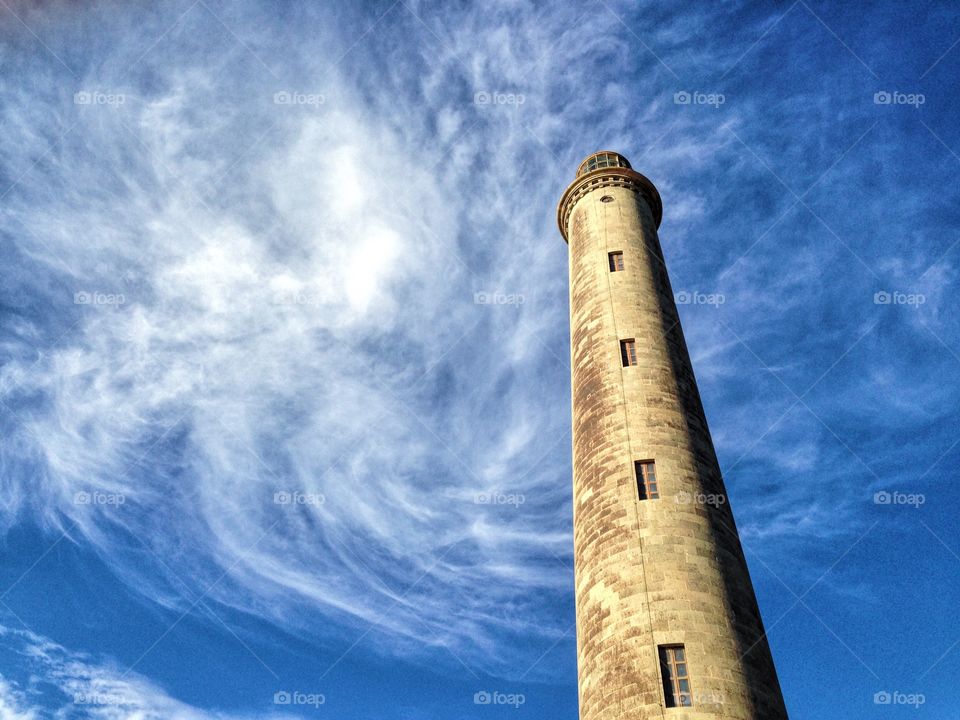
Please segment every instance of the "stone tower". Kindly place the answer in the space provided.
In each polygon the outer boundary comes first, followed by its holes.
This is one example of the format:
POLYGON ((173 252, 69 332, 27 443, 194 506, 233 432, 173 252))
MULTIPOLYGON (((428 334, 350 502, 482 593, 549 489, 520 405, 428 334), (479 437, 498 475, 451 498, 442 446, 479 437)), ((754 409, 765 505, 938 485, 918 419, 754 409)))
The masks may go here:
POLYGON ((657 188, 617 153, 600 151, 585 160, 558 205, 558 225, 569 249, 573 438, 574 536, 580 716, 582 720, 642 720, 650 718, 749 720, 781 720, 787 717, 776 672, 702 406, 657 234, 663 209, 657 188))

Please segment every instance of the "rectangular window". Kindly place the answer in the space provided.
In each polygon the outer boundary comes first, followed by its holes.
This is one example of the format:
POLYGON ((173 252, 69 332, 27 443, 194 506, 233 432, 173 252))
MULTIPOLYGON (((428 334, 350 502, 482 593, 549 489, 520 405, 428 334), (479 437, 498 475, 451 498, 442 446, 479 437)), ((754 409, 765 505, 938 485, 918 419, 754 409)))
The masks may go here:
POLYGON ((638 497, 640 500, 659 499, 659 493, 654 461, 635 461, 635 470, 638 492, 638 497))
POLYGON ((689 674, 687 667, 684 645, 674 645, 670 646, 658 646, 666 707, 687 707, 692 706, 692 699, 689 674))
POLYGON ((609 253, 609 266, 610 272, 618 272, 624 270, 624 266, 623 253, 619 251, 609 253))
POLYGON ((620 341, 622 363, 624 367, 633 366, 637 365, 637 358, 635 341, 631 339, 620 341))

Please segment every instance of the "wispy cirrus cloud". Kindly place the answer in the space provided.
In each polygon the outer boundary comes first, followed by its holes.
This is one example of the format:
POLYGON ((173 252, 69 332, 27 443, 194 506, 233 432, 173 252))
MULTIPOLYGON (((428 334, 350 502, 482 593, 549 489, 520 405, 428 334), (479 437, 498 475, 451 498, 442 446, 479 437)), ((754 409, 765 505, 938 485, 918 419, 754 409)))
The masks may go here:
MULTIPOLYGON (((536 127, 556 83, 545 71, 537 78, 515 71, 515 60, 557 51, 538 27, 514 50, 490 55, 465 28, 446 38, 400 6, 390 16, 424 40, 423 58, 404 56, 406 75, 387 75, 377 100, 385 112, 371 112, 360 70, 323 53, 309 60, 322 82, 278 81, 273 70, 244 78, 243 96, 228 94, 237 67, 203 65, 203 58, 234 41, 221 34, 198 56, 187 31, 206 15, 198 6, 139 65, 163 80, 148 88, 126 73, 118 58, 130 57, 143 39, 119 40, 120 26, 105 19, 100 32, 113 38, 105 63, 82 71, 41 102, 24 94, 5 111, 15 123, 38 128, 32 150, 7 142, 3 154, 28 173, 11 191, 5 215, 16 230, 8 255, 31 301, 10 313, 17 321, 9 344, 20 355, 4 367, 5 402, 10 405, 8 457, 9 525, 29 511, 52 531, 93 546, 128 585, 172 608, 185 609, 196 595, 320 635, 330 613, 342 631, 372 626, 403 653, 443 644, 478 668, 530 667, 542 650, 531 644, 527 664, 502 657, 494 639, 505 633, 539 635, 547 645, 562 637, 567 623, 535 620, 534 607, 567 596, 570 579, 566 414, 532 405, 529 394, 546 391, 566 408, 562 253, 552 229, 540 230, 556 189, 544 176, 556 165, 549 128, 536 127), (530 201, 521 205, 488 168, 512 166, 515 180, 531 186, 530 201), (524 95, 522 104, 477 103, 479 93, 524 95), (24 158, 49 143, 57 149, 35 169, 24 158), (398 87, 420 65, 422 89, 398 87), (425 65, 432 45, 445 59, 425 65)), ((247 42, 270 56, 288 37, 266 30, 247 42)), ((233 48, 233 58, 249 71, 257 62, 233 48)), ((534 19, 505 9, 503 18, 534 19)))
MULTIPOLYGON (((658 185, 666 205, 661 235, 676 292, 722 296, 723 304, 680 304, 684 327, 745 543, 770 567, 788 566, 813 583, 871 525, 872 493, 906 476, 890 472, 907 437, 923 488, 935 486, 937 461, 949 448, 957 324, 949 308, 956 287, 954 161, 931 132, 956 145, 935 118, 943 100, 930 88, 924 126, 871 101, 890 68, 840 28, 845 19, 803 2, 772 10, 748 3, 699 10, 608 2, 564 6, 498 2, 475 8, 384 2, 361 6, 221 4, 204 0, 129 9, 7 2, 24 23, 4 13, 3 134, 0 139, 4 283, 0 422, 4 529, 33 524, 93 552, 129 587, 176 617, 201 600, 313 641, 370 642, 375 652, 466 673, 548 680, 573 654, 566 256, 554 224, 555 203, 581 157, 603 146, 621 150, 658 185), (923 306, 877 305, 877 292, 923 293, 923 306), (725 96, 714 105, 682 101, 696 92, 725 96)), ((33 713, 13 686, 7 686, 10 712, 33 713)), ((851 586, 869 585, 857 565, 849 570, 851 586)))
MULTIPOLYGON (((0 675, 0 717, 4 720, 32 720, 43 717, 81 717, 106 720, 130 719, 157 720, 164 718, 176 718, 180 720, 235 720, 254 716, 207 711, 179 701, 146 678, 135 673, 128 673, 108 663, 100 663, 85 653, 77 652, 29 631, 0 627, 6 652, 20 657, 21 665, 18 669, 25 677, 21 683, 0 675)), ((256 715, 280 719, 291 715, 279 712, 269 712, 256 715)))

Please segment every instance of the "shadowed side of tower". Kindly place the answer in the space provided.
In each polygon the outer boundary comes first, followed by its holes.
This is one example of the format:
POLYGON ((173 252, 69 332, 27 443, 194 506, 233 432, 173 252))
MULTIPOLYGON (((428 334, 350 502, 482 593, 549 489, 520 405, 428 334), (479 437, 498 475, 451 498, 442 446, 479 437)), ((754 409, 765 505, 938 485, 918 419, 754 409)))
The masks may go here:
POLYGON ((574 528, 580 717, 584 720, 638 718, 778 720, 787 718, 779 684, 703 410, 657 235, 663 208, 657 189, 619 154, 603 151, 586 159, 558 205, 558 225, 569 246, 573 426, 574 528))

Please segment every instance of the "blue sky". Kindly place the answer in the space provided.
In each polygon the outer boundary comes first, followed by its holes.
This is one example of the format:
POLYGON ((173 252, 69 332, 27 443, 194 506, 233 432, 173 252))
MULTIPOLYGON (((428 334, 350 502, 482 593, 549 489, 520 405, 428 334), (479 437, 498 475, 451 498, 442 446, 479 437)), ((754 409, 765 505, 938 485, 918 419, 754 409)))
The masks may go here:
POLYGON ((960 13, 949 3, 590 3, 267 2, 41 3, 1 0, 0 5, 0 250, 2 254, 0 406, 0 718, 576 718, 566 252, 555 225, 555 204, 583 156, 603 147, 620 151, 658 186, 664 202, 661 241, 791 718, 953 718, 958 701, 960 543, 954 513, 960 368, 958 328, 960 141, 955 109, 960 13), (479 691, 515 696, 513 705, 475 704, 479 691))

